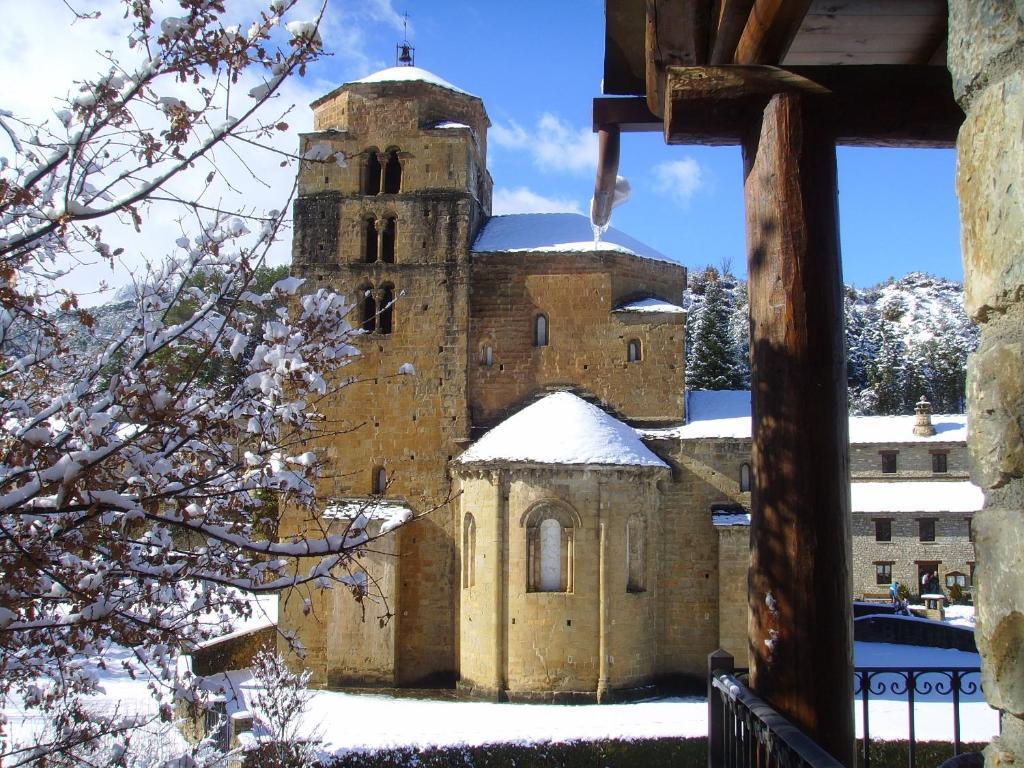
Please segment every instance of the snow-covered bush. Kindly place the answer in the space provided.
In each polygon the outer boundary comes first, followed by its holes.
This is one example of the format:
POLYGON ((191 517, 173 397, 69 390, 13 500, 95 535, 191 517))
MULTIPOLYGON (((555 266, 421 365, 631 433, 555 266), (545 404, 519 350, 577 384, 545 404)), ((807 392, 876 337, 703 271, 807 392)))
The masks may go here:
MULTIPOLYGON (((238 147, 265 145, 287 125, 260 112, 284 82, 322 54, 317 21, 282 24, 295 0, 272 0, 247 26, 223 25, 223 0, 178 0, 175 17, 159 18, 163 6, 147 0, 125 0, 123 7, 132 27, 121 61, 109 53, 109 70, 79 84, 53 119, 34 124, 0 109, 0 686, 0 699, 60 720, 51 741, 15 753, 0 729, 0 759, 5 767, 33 763, 104 734, 126 733, 137 725, 130 717, 100 722, 81 702, 99 689, 105 653, 113 645, 132 646, 133 654, 117 662, 129 675, 148 675, 162 721, 171 720, 170 696, 195 697, 174 675, 179 649, 251 610, 246 595, 301 584, 317 589, 354 581, 355 554, 367 537, 338 534, 281 541, 267 538, 280 508, 301 510, 318 520, 314 484, 321 462, 307 447, 309 437, 325 428, 317 405, 342 379, 337 373, 353 353, 347 307, 339 296, 287 276, 263 291, 254 281, 278 235, 290 200, 267 212, 179 194, 183 178, 202 188, 224 172, 220 160, 238 147), (73 312, 80 332, 94 322, 74 291, 54 288, 55 277, 73 277, 83 261, 118 259, 109 234, 122 222, 146 229, 156 204, 177 206, 182 235, 137 283, 127 297, 135 308, 98 355, 84 356, 62 318, 73 312), (217 365, 242 375, 210 376, 217 365)), ((261 161, 276 164, 293 160, 276 149, 261 161)), ((301 162, 343 162, 331 157, 301 162)), ((98 287, 79 283, 81 293, 98 287)))
POLYGON ((300 738, 299 729, 302 718, 312 695, 308 687, 310 671, 296 672, 290 670, 285 661, 274 649, 264 648, 257 653, 253 660, 252 671, 255 685, 250 702, 255 712, 258 744, 259 764, 268 768, 313 768, 317 761, 316 739, 300 738))

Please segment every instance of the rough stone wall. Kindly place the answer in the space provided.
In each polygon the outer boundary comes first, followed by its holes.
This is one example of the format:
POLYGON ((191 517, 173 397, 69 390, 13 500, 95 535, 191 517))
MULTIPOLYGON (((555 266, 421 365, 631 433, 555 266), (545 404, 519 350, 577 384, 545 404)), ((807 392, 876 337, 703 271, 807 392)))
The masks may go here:
POLYGON ((939 578, 944 593, 949 594, 944 580, 948 573, 957 572, 969 577, 967 591, 971 591, 969 578, 975 558, 974 544, 969 540, 968 520, 974 517, 969 513, 869 513, 855 512, 852 516, 853 562, 853 593, 856 598, 889 597, 889 584, 876 584, 875 563, 892 563, 892 579, 903 584, 915 595, 919 592, 917 562, 937 561, 939 578), (934 542, 920 542, 918 521, 921 517, 936 519, 934 542), (891 542, 876 542, 874 519, 891 519, 891 542))
POLYGON ((718 646, 740 660, 745 658, 748 651, 748 630, 747 577, 750 555, 749 526, 737 525, 717 527, 718 540, 719 592, 718 646))
POLYGON ((968 460, 966 446, 962 443, 929 442, 913 443, 896 443, 855 444, 849 447, 851 479, 866 481, 904 480, 908 479, 963 480, 968 479, 968 460), (883 451, 897 451, 897 473, 884 475, 881 470, 881 455, 883 451), (947 473, 937 474, 932 472, 932 452, 945 451, 947 455, 947 473))
POLYGON ((209 641, 191 652, 193 673, 199 676, 211 675, 228 670, 244 669, 250 666, 256 653, 266 647, 275 647, 278 629, 273 625, 218 641, 209 641))
POLYGON ((673 465, 673 480, 661 483, 663 530, 661 541, 662 570, 659 575, 661 598, 658 627, 659 645, 658 674, 670 676, 683 675, 698 679, 706 673, 706 656, 718 647, 722 618, 720 614, 720 594, 741 595, 741 604, 733 606, 741 618, 726 618, 725 623, 740 621, 746 627, 746 572, 748 556, 744 550, 740 555, 743 559, 740 567, 722 563, 719 558, 719 536, 711 521, 711 507, 716 504, 750 507, 750 494, 739 492, 740 464, 750 461, 750 441, 736 439, 698 440, 651 442, 650 446, 673 465), (739 585, 722 580, 740 577, 739 585))
MULTIPOLYGON (((321 132, 302 136, 302 152, 321 142, 346 155, 348 164, 303 162, 300 170, 292 271, 309 279, 311 288, 326 284, 346 294, 356 306, 366 290, 392 286, 395 298, 392 333, 371 332, 354 341, 362 354, 343 370, 341 379, 354 381, 318 405, 325 417, 324 436, 311 444, 330 464, 317 492, 324 498, 370 495, 377 467, 387 472, 386 496, 405 500, 419 514, 445 502, 451 490, 446 463, 460 452, 470 430, 465 396, 469 293, 468 246, 489 206, 489 180, 484 165, 487 118, 478 99, 421 83, 349 86, 315 103, 315 125, 321 132), (387 151, 397 148, 403 166, 399 193, 364 195, 362 177, 369 150, 387 151), (366 262, 366 220, 380 220, 396 217, 395 263, 366 262), (475 129, 434 129, 437 120, 464 122, 475 129), (414 365, 415 375, 397 375, 405 362, 414 365)), ((451 679, 456 669, 455 617, 457 608, 454 511, 450 504, 403 528, 397 537, 397 558, 390 564, 376 563, 391 591, 386 594, 394 616, 384 630, 352 613, 348 603, 314 598, 312 618, 293 606, 282 611, 282 625, 299 629, 311 650, 309 665, 322 683, 426 684, 451 679)))
POLYGON ((977 518, 977 642, 982 656, 983 684, 988 702, 1002 711, 1002 734, 985 752, 989 767, 1024 763, 1024 184, 1024 2, 1017 0, 950 0, 948 58, 955 94, 967 117, 958 137, 957 187, 960 203, 966 310, 981 326, 981 341, 968 366, 969 446, 972 478, 986 492, 986 508, 977 518))
POLYGON ((641 296, 654 295, 680 303, 685 283, 685 268, 617 253, 579 254, 473 254, 469 386, 472 417, 475 426, 491 426, 521 407, 525 400, 550 386, 571 385, 592 393, 630 422, 677 423, 683 418, 684 314, 611 313, 618 304, 641 296), (534 321, 540 312, 548 318, 549 345, 534 347, 534 321), (627 363, 627 343, 633 337, 641 341, 642 360, 627 363), (494 351, 491 365, 484 364, 483 349, 488 346, 494 351))

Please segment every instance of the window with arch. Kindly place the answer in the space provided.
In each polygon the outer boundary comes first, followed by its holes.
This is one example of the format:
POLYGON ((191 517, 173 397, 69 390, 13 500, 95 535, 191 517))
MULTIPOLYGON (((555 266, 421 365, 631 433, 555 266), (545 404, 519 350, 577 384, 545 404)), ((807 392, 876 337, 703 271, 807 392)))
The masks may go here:
POLYGON ((549 330, 547 317, 543 314, 539 314, 535 317, 534 330, 534 346, 539 347, 547 346, 549 341, 549 330))
POLYGON ((476 538, 476 525, 474 516, 467 512, 464 516, 462 558, 462 588, 469 588, 475 585, 476 538))
POLYGON ((372 286, 366 285, 360 289, 362 296, 360 304, 360 326, 364 331, 371 332, 376 331, 377 321, 377 306, 372 286))
POLYGON ((626 557, 627 591, 633 593, 646 591, 647 528, 646 519, 642 513, 634 513, 629 516, 626 526, 626 557))
POLYGON ((627 362, 633 363, 634 362, 639 362, 642 358, 641 342, 637 339, 630 339, 627 345, 627 362))
POLYGON ((524 517, 527 537, 527 592, 573 592, 573 561, 575 529, 579 527, 579 521, 575 513, 561 505, 541 504, 533 508, 524 517))
POLYGON ((366 153, 366 158, 363 169, 362 184, 362 193, 368 195, 376 195, 380 193, 382 168, 376 148, 370 148, 366 153))
POLYGON ((387 487, 387 474, 386 469, 382 466, 378 466, 373 469, 372 474, 372 492, 375 494, 384 494, 387 487))
POLYGON ((397 228, 397 218, 393 216, 389 216, 384 219, 383 225, 381 231, 381 246, 380 248, 381 260, 386 263, 395 263, 397 228))
POLYGON ((364 223, 364 261, 367 263, 374 263, 378 260, 379 250, 379 239, 376 221, 372 218, 367 218, 364 223))
POLYGON ((389 284, 384 284, 380 291, 378 329, 379 333, 386 335, 391 334, 393 330, 394 292, 393 286, 389 284))
POLYGON ((750 492, 752 483, 751 466, 749 463, 742 463, 740 467, 739 478, 739 486, 741 492, 750 492))
POLYGON ((481 350, 480 361, 481 366, 486 367, 493 367, 493 347, 489 345, 485 345, 481 350))
POLYGON ((399 193, 401 191, 402 169, 401 161, 399 157, 399 151, 396 149, 392 149, 387 152, 383 173, 384 183, 384 193, 389 194, 399 193))

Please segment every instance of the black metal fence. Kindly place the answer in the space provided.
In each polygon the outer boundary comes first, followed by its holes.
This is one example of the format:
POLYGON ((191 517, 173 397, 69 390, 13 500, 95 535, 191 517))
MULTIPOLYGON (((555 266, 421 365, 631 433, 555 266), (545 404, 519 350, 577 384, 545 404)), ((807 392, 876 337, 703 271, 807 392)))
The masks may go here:
MULTIPOLYGON (((732 656, 721 650, 709 656, 708 695, 709 719, 709 768, 839 768, 840 764, 813 741, 752 692, 741 678, 746 670, 734 668, 732 656)), ((862 711, 861 767, 870 768, 870 703, 873 698, 899 698, 907 701, 908 723, 908 768, 916 768, 915 703, 921 699, 942 699, 951 701, 953 713, 953 755, 961 753, 960 703, 963 697, 981 693, 980 667, 943 668, 935 667, 898 668, 859 667, 854 670, 856 695, 860 696, 862 711)))

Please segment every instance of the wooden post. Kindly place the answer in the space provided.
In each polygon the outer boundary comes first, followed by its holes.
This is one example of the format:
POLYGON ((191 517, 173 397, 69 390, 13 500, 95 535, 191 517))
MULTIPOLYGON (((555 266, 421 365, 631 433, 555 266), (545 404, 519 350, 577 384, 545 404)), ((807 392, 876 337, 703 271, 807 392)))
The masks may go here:
POLYGON ((835 148, 834 139, 812 96, 782 92, 771 97, 759 124, 743 142, 747 228, 753 414, 751 560, 748 582, 750 683, 755 692, 846 766, 854 763, 850 508, 848 478, 848 427, 835 148))

